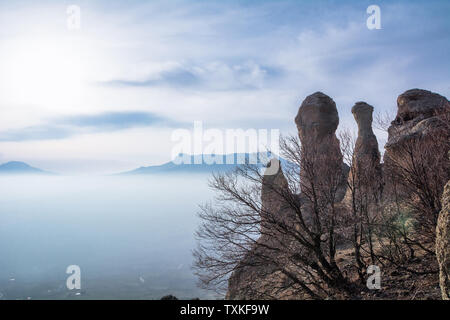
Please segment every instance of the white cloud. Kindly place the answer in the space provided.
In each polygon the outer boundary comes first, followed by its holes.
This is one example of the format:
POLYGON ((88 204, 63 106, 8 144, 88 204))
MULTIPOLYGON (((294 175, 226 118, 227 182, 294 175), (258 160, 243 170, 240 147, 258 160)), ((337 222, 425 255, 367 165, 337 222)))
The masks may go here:
MULTIPOLYGON (((354 102, 364 100, 380 111, 394 106, 397 95, 413 87, 421 87, 449 95, 450 83, 445 72, 449 65, 448 58, 432 48, 438 47, 448 52, 448 24, 434 5, 418 7, 413 5, 382 5, 383 30, 369 31, 365 25, 365 8, 316 3, 272 2, 242 6, 236 3, 212 2, 197 4, 181 1, 169 3, 164 1, 141 4, 110 6, 106 3, 82 2, 82 30, 77 33, 69 33, 65 28, 65 5, 51 5, 44 10, 34 3, 22 6, 2 5, 0 12, 0 46, 8 47, 10 42, 19 39, 46 39, 42 44, 75 43, 74 54, 82 60, 78 68, 82 72, 83 92, 57 90, 44 101, 29 101, 6 94, 0 96, 0 131, 38 125, 50 118, 79 114, 90 115, 106 112, 145 111, 183 122, 203 120, 206 126, 225 128, 250 127, 278 127, 285 132, 295 132, 294 117, 302 100, 314 91, 323 91, 336 101, 343 126, 355 126, 350 111, 354 102), (408 25, 407 20, 416 21, 418 17, 434 19, 435 24, 408 25), (99 85, 118 80, 123 86, 99 85)), ((4 158, 16 160, 38 158, 55 166, 58 158, 65 163, 70 159, 88 158, 110 161, 131 161, 143 165, 170 158, 168 133, 158 130, 146 128, 68 138, 60 141, 55 140, 14 143, 0 143, 4 158), (150 152, 141 153, 144 141, 155 141, 150 152)), ((0 64, 8 64, 10 51, 0 50, 0 64)), ((0 88, 5 90, 4 81, 0 88)))

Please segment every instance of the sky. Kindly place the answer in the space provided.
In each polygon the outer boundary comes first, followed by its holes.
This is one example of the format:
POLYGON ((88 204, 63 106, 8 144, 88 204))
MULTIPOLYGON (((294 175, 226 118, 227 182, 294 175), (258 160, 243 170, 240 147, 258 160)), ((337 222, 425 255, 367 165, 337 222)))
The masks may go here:
MULTIPOLYGON (((303 99, 316 91, 321 91, 333 98, 337 105, 341 128, 356 129, 350 110, 356 101, 365 101, 374 106, 376 112, 395 112, 397 96, 408 89, 419 88, 430 90, 448 97, 450 92, 450 36, 450 1, 205 1, 184 0, 154 1, 20 1, 0 1, 0 164, 15 159, 49 171, 71 174, 105 174, 128 170, 142 166, 159 164, 171 160, 174 143, 170 136, 179 128, 192 129, 194 121, 202 121, 204 128, 279 129, 282 134, 296 134, 294 118, 303 99), (366 24, 368 18, 367 7, 373 4, 378 5, 381 13, 381 29, 369 30, 366 24), (72 25, 73 11, 67 11, 70 4, 79 7, 79 27, 72 25)), ((383 132, 375 130, 381 149, 387 138, 383 132)))

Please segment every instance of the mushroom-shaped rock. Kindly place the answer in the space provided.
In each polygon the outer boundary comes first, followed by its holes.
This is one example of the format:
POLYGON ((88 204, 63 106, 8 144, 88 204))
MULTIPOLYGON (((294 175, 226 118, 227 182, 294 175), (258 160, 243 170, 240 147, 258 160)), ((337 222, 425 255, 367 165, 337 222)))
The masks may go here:
POLYGON ((337 128, 339 123, 339 118, 335 102, 328 96, 321 92, 317 92, 305 98, 300 107, 297 115, 295 119, 300 139, 302 144, 319 143, 325 140, 332 140, 328 142, 336 145, 339 147, 335 134, 337 128))
POLYGON ((381 191, 381 174, 382 176, 380 160, 381 158, 376 137, 372 129, 372 116, 374 108, 370 105, 364 102, 357 102, 352 108, 352 113, 357 123, 358 129, 358 134, 353 155, 353 160, 351 174, 353 173, 359 176, 359 183, 367 187, 373 187, 373 190, 381 191))
POLYGON ((305 98, 300 107, 297 115, 295 119, 302 147, 302 163, 300 171, 302 189, 306 190, 311 188, 313 184, 312 179, 316 180, 314 185, 329 185, 331 180, 338 174, 339 176, 334 182, 338 181, 339 189, 336 195, 336 201, 341 201, 345 194, 348 171, 348 167, 343 163, 339 142, 335 133, 339 123, 339 118, 335 102, 328 96, 321 92, 317 92, 305 98), (312 165, 317 168, 308 172, 312 165), (310 165, 305 166, 306 162, 310 165))
POLYGON ((357 102, 351 110, 358 127, 358 136, 353 151, 351 168, 348 179, 348 185, 352 187, 346 189, 345 202, 349 203, 358 193, 367 195, 363 198, 368 202, 365 205, 369 206, 378 202, 381 198, 383 187, 382 170, 380 160, 381 158, 376 137, 372 129, 372 116, 374 108, 370 105, 364 102, 357 102))

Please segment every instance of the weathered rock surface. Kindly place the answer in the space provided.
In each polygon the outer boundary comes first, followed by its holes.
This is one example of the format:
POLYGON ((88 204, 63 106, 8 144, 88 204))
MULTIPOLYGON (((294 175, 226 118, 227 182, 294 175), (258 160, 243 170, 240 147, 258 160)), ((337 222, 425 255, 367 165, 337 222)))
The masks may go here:
MULTIPOLYGON (((423 165, 438 166, 431 170, 429 179, 433 179, 435 185, 444 185, 448 178, 440 182, 440 174, 449 176, 450 168, 447 160, 448 142, 450 138, 450 103, 446 98, 436 93, 419 89, 411 89, 400 95, 397 100, 398 110, 397 115, 388 130, 388 140, 385 146, 386 152, 384 158, 385 165, 388 171, 392 163, 410 163, 408 156, 415 157, 419 154, 424 158, 419 159, 423 165)), ((449 299, 450 241, 450 232, 449 227, 450 215, 449 210, 450 186, 447 182, 442 197, 442 210, 439 215, 436 230, 436 253, 440 269, 440 283, 443 299, 449 299)))
POLYGON ((226 299, 234 300, 239 299, 268 299, 274 289, 272 285, 274 281, 280 280, 280 275, 274 276, 277 271, 277 267, 270 261, 283 261, 283 247, 288 245, 284 235, 276 231, 273 227, 277 221, 287 223, 294 220, 292 213, 286 200, 290 195, 287 181, 282 171, 279 160, 272 159, 270 166, 274 166, 274 162, 278 162, 276 165, 279 169, 276 174, 266 174, 263 179, 261 196, 262 204, 262 209, 260 213, 261 219, 261 235, 252 249, 244 258, 232 274, 228 282, 228 288, 226 299), (277 248, 278 246, 279 250, 269 250, 266 248, 277 248))
MULTIPOLYGON (((317 92, 305 98, 300 107, 295 120, 298 130, 299 137, 302 145, 302 156, 304 160, 306 158, 317 165, 315 166, 322 171, 316 175, 322 180, 315 184, 327 184, 324 179, 330 179, 330 175, 337 171, 342 173, 339 179, 339 188, 336 197, 336 201, 341 201, 345 195, 348 172, 348 166, 344 164, 339 142, 336 136, 336 132, 339 122, 338 114, 335 102, 328 96, 321 92, 317 92)), ((300 171, 302 185, 307 188, 311 182, 305 169, 300 171)))
POLYGON ((262 204, 261 221, 261 228, 262 238, 273 235, 273 230, 266 230, 266 225, 271 229, 274 223, 274 219, 281 220, 285 222, 294 220, 292 213, 289 212, 289 206, 288 202, 290 197, 290 193, 287 180, 286 179, 281 168, 281 164, 279 160, 273 159, 272 158, 270 166, 274 165, 279 168, 276 174, 265 174, 263 178, 261 197, 262 204), (273 163, 277 161, 277 164, 273 163))
MULTIPOLYGON (((397 180, 391 177, 397 175, 398 171, 411 165, 413 161, 424 166, 434 166, 438 163, 442 164, 438 169, 443 172, 450 172, 449 163, 447 157, 448 147, 448 143, 450 136, 449 124, 450 120, 450 103, 446 98, 436 93, 430 91, 419 89, 411 89, 400 95, 397 100, 398 110, 396 117, 388 129, 388 140, 385 146, 384 163, 384 172, 386 184, 386 196, 393 194, 394 187, 400 195, 409 193, 405 185, 395 186, 397 180)), ((443 178, 439 183, 443 189, 447 179, 443 178)), ((429 179, 436 179, 430 174, 429 179)))
POLYGON ((305 148, 317 148, 321 151, 328 153, 336 152, 340 154, 339 143, 335 133, 339 123, 339 118, 335 102, 328 96, 321 92, 317 92, 305 98, 300 107, 295 120, 298 130, 300 140, 305 148))
POLYGON ((355 146, 354 153, 354 157, 356 162, 362 162, 370 164, 374 167, 380 167, 380 154, 376 137, 372 129, 372 122, 373 120, 372 115, 374 108, 370 105, 364 102, 357 102, 352 109, 352 113, 357 123, 358 129, 358 135, 355 146))
MULTIPOLYGON (((430 91, 419 89, 411 89, 400 95, 397 100, 398 110, 395 120, 391 124, 388 130, 388 140, 385 146, 387 156, 395 156, 396 148, 414 138, 419 138, 434 134, 443 127, 442 117, 446 115, 450 110, 450 103, 446 98, 436 93, 430 91)), ((442 150, 445 154, 448 151, 442 150)))
POLYGON ((443 110, 448 103, 448 101, 445 97, 427 90, 419 89, 411 89, 400 95, 397 100, 398 110, 397 116, 394 122, 399 124, 415 119, 425 119, 436 115, 436 111, 443 110))
POLYGON ((369 192, 374 191, 380 198, 382 190, 382 173, 380 160, 381 160, 377 139, 372 128, 373 116, 372 116, 374 108, 370 105, 364 102, 357 102, 352 108, 352 112, 358 127, 358 134, 353 153, 352 167, 350 173, 349 180, 356 182, 364 188, 364 191, 369 192), (355 178, 351 176, 355 174, 355 178))
MULTIPOLYGON (((443 300, 450 300, 450 180, 446 185, 442 197, 442 209, 439 215, 436 231, 436 255, 438 260, 440 272, 440 284, 442 295, 443 300)), ((450 157, 450 151, 449 154, 450 157)))
MULTIPOLYGON (((272 238, 277 232, 271 228, 269 220, 274 218, 274 213, 278 213, 275 218, 287 221, 292 217, 289 207, 274 189, 281 190, 288 190, 285 176, 281 171, 275 175, 269 175, 264 178, 262 191, 261 236, 253 251, 248 254, 236 268, 229 280, 227 299, 255 299, 282 298, 280 291, 275 290, 273 284, 283 282, 283 277, 274 265, 266 264, 258 257, 259 253, 267 254, 263 247, 257 244, 274 244, 272 238)), ((432 138, 443 134, 445 139, 448 132, 450 105, 448 100, 441 95, 424 90, 412 89, 400 95, 397 100, 398 112, 388 131, 388 140, 385 146, 384 166, 392 160, 399 160, 401 156, 400 150, 409 142, 423 144, 432 143, 432 138)), ((331 169, 328 174, 335 169, 343 173, 336 202, 343 199, 347 189, 348 167, 343 163, 339 143, 335 133, 339 123, 339 119, 335 102, 328 96, 320 92, 316 92, 305 99, 301 105, 295 120, 302 145, 302 152, 311 155, 318 156, 319 167, 331 169)), ((358 125, 358 136, 354 150, 353 163, 364 168, 373 168, 373 180, 369 179, 377 188, 382 186, 384 171, 381 166, 377 140, 372 129, 372 119, 373 107, 364 102, 357 102, 351 110, 358 125)), ((436 243, 436 251, 440 268, 440 282, 443 299, 449 299, 450 276, 450 180, 442 197, 442 210, 438 219, 436 243)), ((308 177, 301 171, 300 176, 302 184, 308 184, 308 177)), ((438 148, 434 153, 441 154, 446 157, 448 150, 438 148)), ((389 189, 383 192, 383 201, 389 202, 389 189)), ((299 201, 304 202, 302 194, 298 195, 299 201)), ((283 263, 283 256, 279 255, 278 260, 283 263)))

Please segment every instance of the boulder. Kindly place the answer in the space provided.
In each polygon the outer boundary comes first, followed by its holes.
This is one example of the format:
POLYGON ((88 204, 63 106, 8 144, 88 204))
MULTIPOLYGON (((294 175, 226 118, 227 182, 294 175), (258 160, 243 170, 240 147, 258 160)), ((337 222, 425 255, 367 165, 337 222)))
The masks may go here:
MULTIPOLYGON (((385 146, 387 156, 391 156, 395 157, 396 149, 411 139, 421 138, 432 135, 441 130, 446 121, 442 118, 447 116, 450 111, 450 103, 446 98, 436 93, 430 91, 419 89, 411 89, 398 96, 397 103, 398 109, 396 117, 388 129, 388 140, 385 146)), ((442 150, 445 154, 448 151, 442 150)))
POLYGON ((384 172, 386 184, 386 195, 393 194, 394 187, 401 196, 410 193, 408 186, 402 185, 396 187, 392 186, 396 183, 398 173, 400 168, 400 175, 405 173, 405 168, 412 166, 413 161, 421 166, 431 168, 429 179, 436 180, 442 191, 447 180, 444 175, 450 171, 449 162, 447 158, 448 144, 450 137, 450 103, 446 98, 436 93, 420 89, 411 89, 400 95, 397 100, 398 109, 396 117, 388 129, 388 140, 385 146, 384 163, 384 172), (442 176, 443 178, 437 180, 435 176, 442 176))

